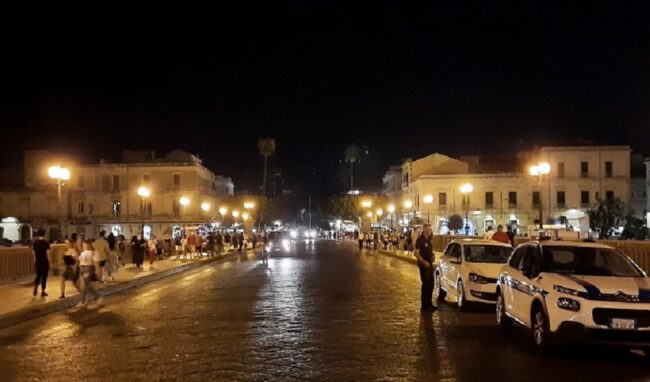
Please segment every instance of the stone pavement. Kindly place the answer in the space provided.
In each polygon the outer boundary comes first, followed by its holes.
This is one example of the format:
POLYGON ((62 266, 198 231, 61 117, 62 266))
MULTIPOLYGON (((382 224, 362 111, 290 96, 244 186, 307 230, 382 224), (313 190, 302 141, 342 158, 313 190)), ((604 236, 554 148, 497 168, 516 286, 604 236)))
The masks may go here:
MULTIPOLYGON (((0 328, 9 326, 70 307, 79 303, 80 297, 78 292, 71 282, 66 282, 66 298, 60 299, 60 288, 61 276, 49 275, 47 285, 47 297, 40 297, 40 286, 37 296, 33 296, 34 276, 24 277, 17 281, 11 281, 0 284, 0 328)), ((115 280, 110 280, 103 283, 95 283, 95 287, 104 295, 108 295, 182 272, 237 253, 231 250, 223 255, 210 257, 204 255, 197 259, 179 258, 175 255, 163 260, 155 261, 151 267, 147 261, 142 268, 138 268, 128 263, 122 266, 115 275, 115 280)))

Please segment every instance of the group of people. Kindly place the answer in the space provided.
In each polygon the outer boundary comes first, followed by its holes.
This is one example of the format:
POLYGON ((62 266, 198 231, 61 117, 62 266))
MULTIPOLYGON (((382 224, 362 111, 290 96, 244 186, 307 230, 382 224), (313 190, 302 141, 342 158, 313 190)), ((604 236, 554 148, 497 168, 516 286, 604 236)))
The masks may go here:
MULTIPOLYGON (((81 303, 86 304, 89 294, 100 298, 100 294, 94 286, 94 282, 103 282, 107 279, 114 279, 119 267, 120 252, 118 240, 112 232, 106 237, 105 231, 101 231, 98 238, 94 240, 87 240, 81 235, 74 233, 65 241, 65 251, 63 256, 64 270, 61 276, 60 287, 60 299, 65 298, 66 283, 70 282, 81 293, 81 303)), ((39 285, 41 289, 41 297, 49 296, 46 290, 50 264, 49 256, 50 244, 44 237, 44 231, 39 231, 36 238, 32 244, 32 249, 34 253, 36 276, 34 283, 33 295, 37 297, 39 285)))
POLYGON ((514 247, 515 245, 515 238, 516 234, 515 233, 510 225, 507 226, 507 230, 505 232, 503 225, 498 225, 495 232, 492 226, 488 226, 484 236, 484 240, 492 240, 501 242, 507 244, 509 244, 514 247))
POLYGON ((407 253, 411 253, 413 250, 413 244, 419 235, 420 234, 419 230, 412 230, 401 232, 394 230, 389 230, 385 231, 360 232, 355 231, 354 235, 358 241, 360 252, 364 247, 367 249, 375 249, 382 248, 385 250, 396 250, 401 249, 407 253))
MULTIPOLYGON (((235 250, 242 254, 249 244, 255 248, 260 240, 260 236, 255 233, 245 233, 241 231, 232 232, 226 231, 209 231, 205 236, 197 235, 193 230, 187 235, 180 235, 175 240, 175 250, 179 258, 183 257, 192 258, 200 256, 205 253, 209 256, 219 255, 226 251, 235 250)), ((262 236, 266 235, 263 232, 262 236)))

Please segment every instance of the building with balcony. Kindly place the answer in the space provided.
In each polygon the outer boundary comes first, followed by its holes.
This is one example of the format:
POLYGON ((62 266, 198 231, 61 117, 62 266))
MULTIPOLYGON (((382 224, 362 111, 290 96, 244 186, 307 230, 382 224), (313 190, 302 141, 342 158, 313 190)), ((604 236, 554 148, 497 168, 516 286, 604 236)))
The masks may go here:
POLYGON ((53 239, 58 236, 59 218, 62 223, 62 237, 76 231, 93 238, 100 229, 130 237, 142 231, 147 237, 152 233, 160 237, 180 234, 182 226, 208 222, 217 214, 218 204, 234 194, 234 184, 230 178, 217 175, 203 165, 202 161, 196 156, 181 150, 176 150, 160 157, 149 151, 125 151, 120 162, 78 163, 72 158, 61 157, 48 151, 27 151, 24 156, 23 185, 19 187, 4 187, 0 192, 0 216, 14 218, 35 228, 44 228, 53 239), (48 177, 48 168, 55 164, 70 169, 71 177, 63 184, 61 195, 61 211, 57 213, 59 204, 56 181, 48 177), (145 186, 151 194, 145 198, 139 196, 137 190, 145 186), (186 197, 189 204, 185 206, 180 204, 180 197, 186 197))
MULTIPOLYGON (((561 147, 542 147, 531 151, 498 156, 494 158, 465 157, 461 160, 448 157, 441 154, 434 154, 418 160, 407 160, 402 166, 403 171, 402 198, 409 201, 412 208, 399 211, 404 222, 417 217, 425 221, 430 220, 437 232, 444 233, 448 230, 446 223, 449 216, 455 214, 468 217, 468 223, 472 233, 483 233, 487 227, 499 224, 509 224, 524 229, 539 223, 541 210, 542 222, 563 223, 586 230, 585 211, 595 205, 598 200, 618 198, 628 204, 630 197, 630 146, 565 146, 561 147), (549 162, 551 170, 547 175, 533 176, 528 173, 529 167, 542 162, 549 162), (471 183, 474 188, 468 197, 459 191, 460 185, 471 183)), ((404 204, 396 201, 397 206, 404 204)))

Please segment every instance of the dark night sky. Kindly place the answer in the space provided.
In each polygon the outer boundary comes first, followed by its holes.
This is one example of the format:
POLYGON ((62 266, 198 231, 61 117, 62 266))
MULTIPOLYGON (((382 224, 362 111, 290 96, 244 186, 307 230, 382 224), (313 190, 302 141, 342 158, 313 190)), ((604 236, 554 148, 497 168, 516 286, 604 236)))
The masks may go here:
POLYGON ((162 152, 178 147, 199 154, 214 171, 233 177, 238 189, 254 189, 260 182, 262 161, 257 154, 257 137, 269 135, 277 138, 278 151, 272 161, 283 168, 293 183, 307 185, 314 178, 322 193, 342 191, 338 173, 343 150, 352 141, 370 149, 360 171, 365 184, 376 186, 382 172, 405 157, 423 155, 435 151, 452 154, 506 151, 546 143, 571 143, 584 138, 598 143, 629 144, 637 151, 650 154, 650 7, 647 2, 624 2, 553 6, 546 2, 523 2, 515 8, 458 4, 448 1, 418 9, 410 2, 351 2, 267 1, 261 6, 247 1, 238 9, 213 8, 157 9, 110 3, 112 8, 1 8, 0 124, 6 145, 0 157, 6 162, 20 157, 25 147, 62 148, 87 160, 118 159, 121 147, 136 149, 152 148, 162 152))

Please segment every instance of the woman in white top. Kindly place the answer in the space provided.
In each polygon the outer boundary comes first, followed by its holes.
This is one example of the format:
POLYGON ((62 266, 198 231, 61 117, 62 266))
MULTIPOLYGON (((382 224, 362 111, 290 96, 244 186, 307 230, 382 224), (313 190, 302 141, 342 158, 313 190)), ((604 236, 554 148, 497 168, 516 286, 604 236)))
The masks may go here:
POLYGON ((84 250, 79 257, 81 287, 81 304, 86 304, 88 292, 92 294, 98 299, 101 295, 93 286, 92 282, 96 281, 95 268, 93 260, 94 254, 94 250, 93 243, 89 240, 84 242, 84 250))

